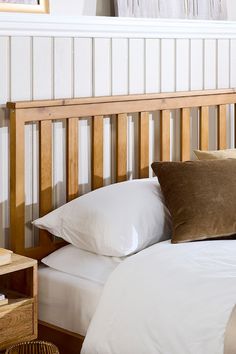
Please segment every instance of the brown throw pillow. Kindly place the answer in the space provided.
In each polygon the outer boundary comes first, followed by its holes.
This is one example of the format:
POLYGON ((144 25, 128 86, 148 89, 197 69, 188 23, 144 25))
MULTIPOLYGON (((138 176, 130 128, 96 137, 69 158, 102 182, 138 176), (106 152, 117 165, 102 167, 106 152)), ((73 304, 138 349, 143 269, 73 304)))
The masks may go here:
POLYGON ((214 159, 234 158, 236 158, 236 149, 226 149, 222 150, 215 150, 210 151, 204 150, 194 150, 194 154, 196 155, 199 160, 214 159))
POLYGON ((236 159, 224 159, 220 160, 209 160, 178 162, 153 162, 152 168, 159 180, 166 203, 172 216, 173 224, 173 230, 172 243, 176 243, 222 237, 231 236, 236 234, 236 159))

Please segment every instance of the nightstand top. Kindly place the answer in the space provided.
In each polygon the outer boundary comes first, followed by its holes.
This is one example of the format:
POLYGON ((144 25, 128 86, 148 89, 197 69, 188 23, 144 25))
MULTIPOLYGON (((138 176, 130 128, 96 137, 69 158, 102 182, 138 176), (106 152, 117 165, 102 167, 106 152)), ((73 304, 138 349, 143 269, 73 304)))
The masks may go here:
POLYGON ((6 265, 0 266, 0 275, 6 274, 20 270, 35 266, 36 264, 37 266, 37 260, 29 258, 24 256, 18 255, 13 253, 12 256, 12 263, 6 265))

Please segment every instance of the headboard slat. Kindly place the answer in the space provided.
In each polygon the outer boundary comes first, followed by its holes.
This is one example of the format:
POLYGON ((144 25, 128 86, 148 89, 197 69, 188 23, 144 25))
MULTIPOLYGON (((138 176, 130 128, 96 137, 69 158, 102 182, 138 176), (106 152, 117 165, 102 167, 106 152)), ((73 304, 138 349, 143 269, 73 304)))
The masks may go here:
POLYGON ((102 187, 103 185, 103 116, 95 116, 93 117, 92 126, 92 189, 96 189, 102 187))
POLYGON ((162 110, 160 114, 160 157, 161 161, 169 161, 170 159, 170 111, 168 110, 162 110))
POLYGON ((227 110, 226 109, 226 105, 219 105, 218 108, 217 112, 218 114, 218 149, 225 149, 227 145, 226 138, 226 114, 227 110))
POLYGON ((149 113, 147 112, 142 112, 140 113, 139 122, 139 177, 142 178, 147 178, 149 175, 149 113))
POLYGON ((127 178, 127 114, 118 114, 117 117, 116 138, 116 171, 117 179, 116 177, 117 182, 121 182, 126 180, 127 178))
MULTIPOLYGON (((42 217, 53 209, 52 194, 52 121, 48 120, 47 122, 43 120, 39 122, 39 213, 42 217)), ((47 232, 40 230, 39 235, 39 246, 46 248, 50 245, 50 239, 47 232)))
POLYGON ((67 151, 66 162, 67 166, 66 170, 67 174, 67 201, 69 201, 77 197, 79 192, 78 187, 78 118, 69 118, 67 121, 67 130, 66 128, 67 134, 67 143, 66 141, 67 151))
POLYGON ((188 108, 184 108, 182 109, 181 110, 181 161, 185 161, 190 159, 190 109, 188 108))
POLYGON ((39 205, 40 203, 40 216, 44 215, 51 211, 53 206, 52 201, 52 121, 45 121, 43 120, 39 122, 39 178, 40 200, 39 205))
POLYGON ((234 113, 234 145, 236 149, 236 104, 233 105, 234 113))
POLYGON ((199 123, 200 134, 199 138, 200 148, 202 150, 208 150, 209 148, 209 107, 207 106, 204 106, 200 107, 200 125, 199 123))

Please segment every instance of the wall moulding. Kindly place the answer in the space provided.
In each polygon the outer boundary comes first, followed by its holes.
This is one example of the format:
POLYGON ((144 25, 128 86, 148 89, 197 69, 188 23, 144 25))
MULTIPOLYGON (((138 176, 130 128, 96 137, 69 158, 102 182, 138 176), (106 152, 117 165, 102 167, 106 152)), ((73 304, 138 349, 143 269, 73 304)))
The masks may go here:
POLYGON ((216 38, 236 38, 236 22, 226 21, 212 21, 190 20, 178 20, 131 18, 103 17, 83 16, 78 17, 70 16, 66 17, 53 15, 19 14, 14 14, 0 13, 0 36, 27 36, 80 37, 99 37, 112 38, 116 37, 127 38, 216 38))

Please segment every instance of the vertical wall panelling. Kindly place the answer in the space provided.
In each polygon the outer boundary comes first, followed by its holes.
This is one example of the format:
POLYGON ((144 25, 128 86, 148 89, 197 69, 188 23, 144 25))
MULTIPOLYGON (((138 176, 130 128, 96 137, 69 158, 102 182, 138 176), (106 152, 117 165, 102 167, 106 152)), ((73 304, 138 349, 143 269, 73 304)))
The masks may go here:
MULTIPOLYGON (((176 70, 175 68, 176 75, 176 91, 188 91, 190 88, 190 43, 188 39, 176 39, 176 70)), ((176 159, 180 158, 180 116, 178 111, 173 122, 172 121, 173 125, 175 134, 175 139, 173 143, 175 147, 173 150, 173 158, 176 159)), ((182 127, 185 127, 184 123, 182 127)))
POLYGON ((230 41, 227 39, 219 39, 217 42, 217 88, 229 88, 230 84, 230 41))
POLYGON ((145 92, 148 93, 155 93, 160 92, 160 75, 161 71, 160 62, 160 39, 146 39, 146 51, 145 56, 146 54, 145 61, 146 62, 145 69, 145 76, 146 80, 145 85, 145 92))
POLYGON ((173 39, 162 39, 161 42, 161 92, 174 92, 176 88, 176 84, 175 79, 176 75, 175 70, 175 65, 176 61, 175 56, 175 40, 173 39))
MULTIPOLYGON (((205 40, 204 41, 204 89, 216 89, 217 87, 217 41, 214 39, 207 39, 205 40)), ((217 147, 216 139, 217 135, 216 112, 216 111, 214 107, 210 107, 209 126, 210 131, 211 133, 209 137, 209 149, 216 149, 217 147)))
POLYGON ((0 37, 0 54, 1 52, 0 59, 0 67, 1 87, 1 98, 0 96, 1 101, 1 105, 3 105, 9 97, 10 91, 10 85, 9 81, 10 77, 9 75, 10 63, 10 52, 9 48, 10 44, 10 38, 8 37, 0 37))
POLYGON ((236 87, 236 53, 236 39, 231 39, 230 42, 230 87, 232 88, 236 87))
POLYGON ((129 42, 129 94, 141 94, 145 92, 145 43, 144 39, 130 39, 129 42))
POLYGON ((128 39, 118 38, 113 38, 112 41, 112 95, 119 95, 124 94, 122 95, 128 94, 128 59, 129 55, 128 50, 128 39))
POLYGON ((74 41, 74 97, 81 97, 92 96, 92 92, 93 88, 92 86, 93 82, 92 78, 92 38, 75 38, 74 41))
POLYGON ((52 38, 42 37, 34 37, 33 40, 33 99, 37 100, 41 99, 45 99, 45 97, 49 99, 53 97, 53 42, 52 38))
POLYGON ((202 90, 203 88, 203 78, 204 74, 203 70, 204 54, 204 41, 201 39, 191 39, 190 44, 190 89, 193 90, 202 90))
POLYGON ((215 89, 217 85, 217 48, 216 44, 217 44, 215 39, 206 39, 204 42, 204 89, 215 89))
POLYGON ((190 88, 190 79, 189 75, 190 61, 189 39, 177 39, 176 42, 176 91, 188 91, 190 88))
POLYGON ((11 37, 11 98, 13 100, 28 100, 32 99, 32 42, 32 38, 28 37, 11 37))
MULTIPOLYGON (((190 90, 203 90, 204 70, 204 41, 201 39, 191 39, 190 42, 190 90)), ((199 113, 198 109, 192 109, 191 116, 191 148, 190 146, 191 154, 191 159, 195 158, 193 150, 199 148, 198 134, 199 130, 199 113)))
POLYGON ((55 38, 54 41, 54 98, 69 98, 73 96, 73 81, 74 77, 73 68, 73 38, 55 38))
POLYGON ((93 65, 94 85, 93 92, 94 96, 106 96, 111 94, 111 39, 105 38, 94 38, 93 55, 93 65))
MULTIPOLYGON (((161 92, 174 92, 176 89, 176 70, 175 72, 176 66, 176 43, 175 39, 162 39, 161 42, 161 92)), ((175 116, 175 112, 171 112, 170 132, 171 136, 170 151, 170 159, 175 158, 176 150, 174 149, 175 143, 175 120, 174 122, 175 116)))
POLYGON ((9 191, 8 187, 9 175, 9 126, 8 121, 5 117, 5 110, 4 105, 6 101, 10 99, 10 84, 9 80, 10 76, 9 73, 10 65, 10 56, 9 45, 10 41, 9 37, 0 37, 0 73, 1 81, 0 85, 1 89, 0 102, 1 106, 0 107, 0 168, 1 172, 0 185, 0 245, 8 247, 9 223, 9 217, 8 213, 9 201, 9 191))

